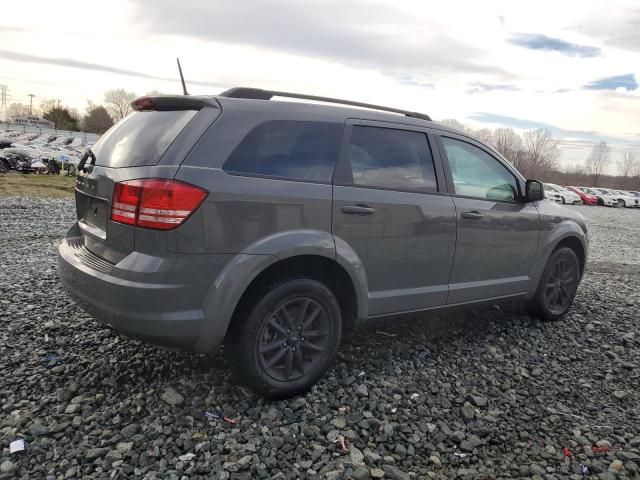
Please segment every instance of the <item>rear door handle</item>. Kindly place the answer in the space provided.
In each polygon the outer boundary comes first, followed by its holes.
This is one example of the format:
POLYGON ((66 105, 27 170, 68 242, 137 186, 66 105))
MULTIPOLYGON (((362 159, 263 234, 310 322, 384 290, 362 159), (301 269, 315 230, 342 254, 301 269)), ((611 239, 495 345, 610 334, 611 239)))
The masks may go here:
POLYGON ((343 213, 347 214, 351 214, 368 215, 375 213, 375 209, 370 207, 366 205, 344 205, 341 209, 343 213))
POLYGON ((461 215, 462 218, 465 219, 477 220, 483 218, 484 216, 483 214, 479 212, 474 210, 475 211, 462 212, 461 215))

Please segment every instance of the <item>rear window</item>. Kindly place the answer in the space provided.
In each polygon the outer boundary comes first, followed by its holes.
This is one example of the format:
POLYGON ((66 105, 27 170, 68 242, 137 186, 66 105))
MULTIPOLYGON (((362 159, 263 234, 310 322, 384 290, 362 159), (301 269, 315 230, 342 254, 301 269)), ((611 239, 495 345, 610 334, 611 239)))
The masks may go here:
POLYGON ((437 192, 437 184, 434 166, 426 134, 419 132, 377 127, 361 126, 354 126, 352 132, 347 152, 348 162, 351 166, 351 177, 346 182, 358 185, 387 188, 402 190, 415 190, 429 192, 437 192))
POLYGON ((194 110, 182 110, 178 111, 163 111, 135 112, 129 115, 115 125, 101 137, 92 149, 96 157, 96 165, 114 168, 155 165, 185 126, 198 112, 194 110))
POLYGON ((232 173, 324 182, 330 182, 332 177, 338 154, 343 127, 342 124, 320 122, 288 121, 266 121, 253 128, 234 150, 222 167, 227 172, 232 173))

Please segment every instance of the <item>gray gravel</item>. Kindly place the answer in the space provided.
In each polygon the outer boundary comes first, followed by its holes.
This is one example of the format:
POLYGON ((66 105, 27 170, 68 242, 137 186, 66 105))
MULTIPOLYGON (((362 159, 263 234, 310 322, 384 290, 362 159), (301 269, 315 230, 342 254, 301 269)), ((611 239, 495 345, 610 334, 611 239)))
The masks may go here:
POLYGON ((55 277, 56 245, 73 219, 72 200, 0 199, 0 478, 205 478, 209 479, 292 478, 583 478, 581 464, 592 478, 639 478, 640 455, 639 361, 640 331, 640 211, 574 206, 586 215, 591 226, 591 262, 573 308, 562 321, 543 325, 515 305, 490 306, 444 314, 377 322, 345 340, 333 370, 305 397, 270 403, 233 384, 220 356, 207 356, 168 351, 122 338, 94 322, 68 299, 55 277), (26 438, 27 452, 9 454, 10 440, 26 438), (594 453, 591 447, 597 445, 609 451, 594 453), (235 419, 235 426, 217 417, 235 419), (563 448, 568 448, 573 456, 564 457, 563 448))

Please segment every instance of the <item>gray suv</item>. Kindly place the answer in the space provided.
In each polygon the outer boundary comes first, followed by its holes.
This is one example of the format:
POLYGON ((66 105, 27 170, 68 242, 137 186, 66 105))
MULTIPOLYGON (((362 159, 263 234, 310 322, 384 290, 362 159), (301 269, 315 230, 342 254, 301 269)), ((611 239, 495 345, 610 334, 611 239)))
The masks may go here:
POLYGON ((305 391, 320 378, 334 359, 343 334, 373 318, 503 299, 525 299, 545 319, 557 319, 571 307, 587 258, 587 231, 581 216, 544 199, 541 182, 524 179, 500 154, 470 136, 431 121, 425 114, 333 99, 237 87, 216 96, 174 96, 142 97, 133 102, 135 111, 108 131, 82 159, 75 189, 77 220, 58 249, 60 279, 79 304, 98 320, 127 335, 158 344, 201 352, 213 352, 223 343, 225 356, 238 381, 267 397, 285 397, 305 391), (273 101, 272 97, 288 97, 325 102, 273 101))

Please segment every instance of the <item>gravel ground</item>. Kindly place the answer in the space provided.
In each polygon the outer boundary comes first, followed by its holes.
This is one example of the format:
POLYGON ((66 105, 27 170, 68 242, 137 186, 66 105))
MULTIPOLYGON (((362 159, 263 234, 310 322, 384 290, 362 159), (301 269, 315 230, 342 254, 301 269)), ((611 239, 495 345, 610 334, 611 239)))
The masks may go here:
POLYGON ((73 200, 0 199, 0 478, 205 478, 209 479, 292 478, 584 478, 640 478, 639 356, 640 336, 640 211, 573 206, 588 217, 591 228, 591 259, 573 308, 561 322, 542 324, 514 305, 492 306, 420 318, 379 321, 346 339, 334 367, 307 396, 270 403, 233 384, 220 355, 207 356, 168 351, 122 338, 94 322, 66 296, 56 278, 56 245, 73 219, 73 200), (21 438, 28 442, 25 452, 9 454, 9 442, 21 438))

